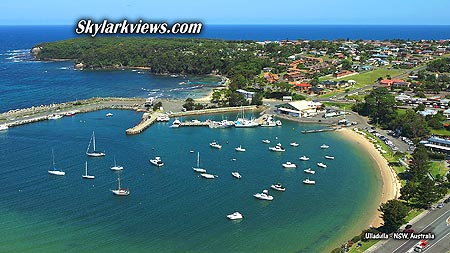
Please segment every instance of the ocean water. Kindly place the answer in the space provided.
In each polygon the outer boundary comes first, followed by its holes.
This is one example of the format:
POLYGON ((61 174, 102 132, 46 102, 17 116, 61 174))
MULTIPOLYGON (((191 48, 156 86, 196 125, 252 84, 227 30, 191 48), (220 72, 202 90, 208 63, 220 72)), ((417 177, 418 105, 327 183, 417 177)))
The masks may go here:
MULTIPOLYGON (((127 111, 112 111, 113 118, 105 118, 106 110, 12 128, 0 133, 0 166, 2 170, 0 200, 0 234, 0 252, 244 252, 319 252, 330 245, 335 246, 361 231, 353 229, 367 222, 367 210, 375 210, 377 195, 381 182, 371 161, 353 145, 335 133, 301 134, 300 130, 318 127, 285 121, 282 127, 249 129, 169 128, 170 123, 156 123, 140 135, 126 136, 124 130, 139 121, 141 114, 127 111), (114 157, 125 168, 121 175, 122 186, 130 188, 132 194, 127 197, 113 196, 110 190, 116 187, 117 174, 109 169, 113 164, 114 157), (275 199, 270 202, 255 199, 252 195, 280 181, 288 189, 283 193, 270 190, 275 199), (93 130, 96 134, 97 150, 103 150, 108 154, 103 158, 89 158, 84 154, 93 130), (197 152, 200 152, 201 166, 219 177, 211 181, 202 178, 191 168, 196 164, 197 152), (51 176, 46 171, 52 167, 52 148, 54 149, 56 166, 67 173, 64 177, 51 176), (270 152, 267 147, 279 142, 287 147, 284 153, 270 152), (236 211, 243 213, 244 219, 239 222, 229 221, 225 216, 236 211), (83 180, 84 162, 88 161, 90 174, 97 176, 94 180, 83 180), (151 165, 148 160, 160 155, 166 165, 160 168, 151 165), (299 165, 298 169, 285 169, 280 165, 289 160, 299 165), (208 143, 215 140, 224 146, 221 150, 209 148, 208 143), (303 185, 302 180, 308 177, 317 181, 317 185, 303 185), (304 174, 303 170, 309 166, 317 171, 315 175, 304 174), (231 176, 231 171, 239 171, 243 178, 238 180, 231 176), (233 149, 241 144, 247 151, 240 154, 233 149), (310 156, 310 161, 302 162, 297 158, 303 155, 310 156), (318 161, 329 165, 326 169, 316 167, 318 161), (325 160, 323 155, 335 155, 335 160, 325 160), (319 149, 324 142, 331 147, 327 150, 319 149), (293 141, 300 143, 299 147, 288 146, 293 141), (268 138, 272 144, 265 144, 260 140, 268 138)), ((202 116, 198 119, 235 119, 235 114, 202 116)), ((188 121, 194 118, 181 118, 188 121)))

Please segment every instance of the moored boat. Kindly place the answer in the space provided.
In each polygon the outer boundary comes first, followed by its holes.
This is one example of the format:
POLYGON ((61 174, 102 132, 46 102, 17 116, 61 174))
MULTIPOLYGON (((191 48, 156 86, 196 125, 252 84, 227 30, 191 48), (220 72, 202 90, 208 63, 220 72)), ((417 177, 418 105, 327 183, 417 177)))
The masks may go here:
POLYGON ((307 179, 303 180, 303 183, 306 184, 314 185, 315 183, 315 181, 313 180, 308 179, 310 178, 305 178, 307 179))
POLYGON ((301 156, 299 159, 303 161, 308 161, 310 158, 306 156, 301 156))
POLYGON ((322 149, 327 149, 330 147, 328 145, 324 144, 323 144, 319 147, 322 149))
POLYGON ((330 160, 334 160, 336 158, 333 156, 325 156, 325 158, 330 160))
POLYGON ((98 151, 96 149, 96 143, 95 134, 94 131, 92 135, 86 151, 86 154, 91 157, 102 157, 106 155, 104 152, 98 151), (89 151, 91 143, 92 142, 93 144, 93 150, 91 151, 89 151))
POLYGON ((200 167, 200 156, 198 151, 197 160, 197 166, 192 168, 195 172, 204 173, 208 172, 206 170, 206 169, 200 167))
POLYGON ((87 179, 94 179, 95 177, 96 176, 90 175, 88 173, 88 165, 86 160, 85 167, 85 175, 82 175, 82 178, 87 179))
POLYGON ((10 127, 5 123, 6 124, 0 124, 0 131, 5 130, 6 130, 10 127))
POLYGON ((235 148, 236 151, 240 152, 244 152, 247 150, 244 148, 242 148, 241 144, 240 146, 235 148))
POLYGON ((170 119, 167 114, 163 114, 159 115, 156 119, 156 121, 161 122, 166 122, 170 121, 170 119))
POLYGON ((299 145, 299 144, 295 142, 290 143, 290 145, 294 147, 300 146, 299 145))
POLYGON ((271 201, 273 200, 273 196, 269 195, 269 194, 268 190, 264 189, 262 193, 257 193, 253 195, 254 197, 262 200, 266 200, 271 201))
POLYGON ((52 170, 48 170, 48 173, 52 175, 60 176, 64 176, 65 174, 65 172, 61 170, 56 168, 55 164, 54 155, 54 151, 52 147, 52 160, 53 168, 52 170))
POLYGON ((324 168, 328 167, 327 166, 327 165, 321 162, 317 163, 317 166, 324 168))
POLYGON ((296 168, 296 164, 290 162, 290 161, 286 161, 288 162, 282 164, 283 167, 286 168, 296 168))
POLYGON ((209 143, 210 147, 218 149, 221 149, 222 147, 223 146, 219 144, 215 141, 211 142, 210 145, 209 143))
POLYGON ((284 191, 282 192, 286 191, 286 188, 284 186, 283 187, 281 183, 279 183, 271 185, 271 188, 278 191, 284 191))
POLYGON ((242 214, 238 212, 234 212, 234 213, 227 215, 227 218, 231 220, 243 219, 243 215, 242 214))
POLYGON ((315 174, 315 171, 310 168, 308 168, 303 171, 306 173, 311 174, 315 174))
POLYGON ((150 159, 149 162, 154 165, 158 167, 162 167, 164 164, 164 163, 158 155, 157 157, 154 158, 156 159, 150 159))
POLYGON ((181 121, 177 119, 176 119, 171 123, 173 124, 169 127, 173 128, 177 128, 181 126, 181 121))
POLYGON ((114 166, 110 168, 111 170, 115 171, 119 171, 123 170, 123 166, 119 166, 116 164, 116 160, 114 155, 114 166))
POLYGON ((277 152, 284 152, 285 150, 285 148, 279 143, 274 147, 269 147, 269 150, 277 152))
POLYGON ((233 176, 238 179, 240 179, 242 177, 239 172, 236 171, 231 173, 232 175, 233 176))
POLYGON ((52 120, 60 119, 64 116, 60 114, 53 114, 47 117, 49 118, 47 119, 52 120))
POLYGON ((201 173, 200 175, 204 178, 209 179, 213 179, 217 177, 218 176, 206 173, 201 173))
POLYGON ((269 144, 270 142, 270 140, 266 139, 262 140, 263 143, 269 144))
POLYGON ((111 191, 114 195, 121 196, 128 196, 130 194, 130 190, 127 188, 121 188, 120 177, 120 173, 118 173, 118 188, 114 190, 111 190, 111 191))

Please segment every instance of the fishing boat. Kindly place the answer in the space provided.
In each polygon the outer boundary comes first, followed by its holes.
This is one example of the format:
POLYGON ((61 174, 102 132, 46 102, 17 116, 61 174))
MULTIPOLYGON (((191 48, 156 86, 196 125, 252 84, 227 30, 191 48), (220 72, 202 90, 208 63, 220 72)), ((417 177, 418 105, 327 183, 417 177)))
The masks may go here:
POLYGON ((328 167, 327 166, 327 165, 321 162, 317 163, 317 166, 324 168, 328 167))
POLYGON ((269 147, 269 150, 276 152, 284 152, 285 150, 284 146, 283 148, 281 144, 282 143, 278 143, 275 147, 269 147))
POLYGON ((6 124, 0 124, 0 131, 5 130, 6 130, 10 127, 6 124))
POLYGON ((242 118, 239 118, 234 122, 234 126, 237 128, 250 128, 259 126, 259 124, 252 119, 249 119, 245 118, 244 109, 242 106, 242 118))
POLYGON ((204 178, 209 179, 213 179, 217 177, 218 176, 206 173, 201 173, 200 175, 204 178))
POLYGON ((234 213, 227 215, 227 218, 231 220, 243 219, 243 215, 242 214, 238 212, 234 212, 234 213))
POLYGON ((275 121, 276 125, 278 126, 282 126, 282 122, 280 120, 276 120, 278 121, 275 121))
POLYGON ((310 178, 305 178, 307 179, 303 180, 303 183, 306 184, 314 185, 315 183, 315 181, 313 180, 308 179, 310 178))
POLYGON ((290 143, 290 145, 294 147, 300 146, 299 145, 299 144, 295 142, 290 143))
POLYGON ((281 183, 279 183, 271 185, 271 188, 278 191, 283 191, 283 192, 287 190, 285 189, 284 185, 283 187, 281 183))
POLYGON ((333 156, 325 156, 325 158, 330 160, 334 160, 336 158, 333 156))
POLYGON ((200 167, 200 158, 199 153, 198 151, 197 160, 197 166, 192 168, 195 172, 204 173, 206 173, 206 169, 200 167))
POLYGON ((322 149, 327 149, 330 147, 328 145, 324 144, 323 144, 319 147, 322 149))
POLYGON ((266 200, 271 201, 273 200, 273 196, 269 195, 268 189, 267 191, 266 189, 261 192, 263 193, 257 193, 253 195, 254 197, 262 200, 266 200))
POLYGON ((54 152, 53 147, 52 150, 52 160, 53 168, 52 170, 48 170, 48 173, 52 175, 60 176, 64 176, 65 174, 65 172, 60 170, 61 169, 57 169, 55 165, 54 152))
POLYGON ((88 172, 88 164, 86 160, 85 167, 85 175, 82 175, 82 178, 87 179, 93 179, 96 177, 92 175, 89 175, 88 172))
POLYGON ((310 168, 308 168, 303 171, 306 173, 311 174, 315 174, 315 171, 310 168))
POLYGON ((161 122, 166 122, 170 121, 170 119, 167 114, 163 114, 159 115, 156 119, 156 121, 161 122))
POLYGON ((244 152, 247 150, 244 148, 242 148, 241 144, 240 146, 235 148, 236 151, 239 152, 244 152))
POLYGON ((70 117, 75 115, 78 111, 68 111, 70 112, 66 112, 65 115, 65 116, 70 117))
POLYGON ((104 152, 98 151, 96 149, 96 145, 95 134, 94 131, 92 135, 86 151, 86 154, 91 157, 102 157, 106 155, 104 152), (91 143, 93 143, 93 150, 91 151, 89 151, 91 143))
POLYGON ((299 159, 303 161, 308 161, 310 158, 306 156, 301 156, 299 159))
POLYGON ((266 139, 262 140, 263 143, 269 144, 270 142, 270 140, 266 139))
POLYGON ((123 170, 123 167, 121 166, 117 166, 115 156, 114 157, 114 166, 110 168, 111 170, 115 171, 119 171, 123 170))
POLYGON ((223 146, 219 144, 215 141, 211 142, 210 145, 209 143, 210 147, 218 149, 221 149, 222 147, 223 146))
POLYGON ((288 162, 282 164, 283 167, 286 168, 296 168, 296 164, 292 163, 288 161, 288 162))
POLYGON ((164 164, 164 163, 159 156, 156 156, 155 159, 150 159, 149 162, 154 165, 158 167, 162 167, 164 164))
POLYGON ((238 179, 240 179, 242 177, 239 172, 235 171, 237 172, 233 172, 231 173, 232 175, 233 176, 238 179))
POLYGON ((111 190, 114 195, 121 196, 127 196, 131 193, 130 192, 128 188, 121 188, 120 177, 120 173, 118 173, 118 188, 115 190, 111 190))

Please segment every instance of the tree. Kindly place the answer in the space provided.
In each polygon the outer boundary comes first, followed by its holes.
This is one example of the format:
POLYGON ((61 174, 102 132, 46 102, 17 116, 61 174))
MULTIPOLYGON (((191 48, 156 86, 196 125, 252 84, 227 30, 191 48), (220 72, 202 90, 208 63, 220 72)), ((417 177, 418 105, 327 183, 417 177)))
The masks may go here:
POLYGON ((161 101, 157 102, 157 103, 153 105, 153 111, 155 111, 159 110, 162 106, 162 102, 161 101))
POLYGON ((398 200, 394 199, 382 204, 378 210, 382 213, 381 217, 384 223, 380 230, 389 233, 397 231, 400 227, 405 221, 405 217, 406 217, 409 211, 409 207, 404 204, 398 200))
POLYGON ((361 105, 356 106, 360 114, 369 116, 373 122, 379 123, 383 125, 387 125, 396 115, 396 102, 395 97, 384 87, 374 88, 370 94, 365 96, 365 102, 361 105))
POLYGON ((185 101, 184 105, 183 103, 183 108, 184 108, 188 111, 190 111, 194 109, 195 108, 194 99, 190 98, 187 98, 185 101))
POLYGON ((352 63, 348 60, 343 60, 341 64, 342 64, 342 69, 345 70, 351 70, 352 68, 352 63))
POLYGON ((402 187, 401 186, 400 192, 401 194, 400 199, 404 200, 408 202, 414 198, 416 192, 417 192, 416 188, 417 188, 415 184, 413 182, 409 181, 402 187))
POLYGON ((428 176, 428 174, 430 166, 429 160, 428 153, 424 145, 420 144, 418 144, 412 155, 412 160, 410 164, 410 172, 412 175, 412 181, 414 182, 418 182, 423 178, 428 176))
POLYGON ((262 98, 263 100, 263 94, 259 92, 257 92, 257 94, 256 92, 252 98, 251 104, 254 105, 262 105, 263 103, 262 98))

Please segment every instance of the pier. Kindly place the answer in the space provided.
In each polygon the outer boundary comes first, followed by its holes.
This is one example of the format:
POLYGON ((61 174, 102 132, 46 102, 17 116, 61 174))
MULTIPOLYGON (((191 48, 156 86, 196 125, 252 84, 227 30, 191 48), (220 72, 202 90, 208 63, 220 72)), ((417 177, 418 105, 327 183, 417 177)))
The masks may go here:
POLYGON ((320 129, 308 130, 304 130, 300 132, 304 134, 314 133, 327 132, 331 131, 335 131, 338 129, 336 128, 323 128, 325 129, 320 129))
POLYGON ((126 134, 129 135, 134 135, 140 133, 146 129, 153 124, 156 120, 158 116, 157 117, 157 113, 144 113, 140 122, 135 126, 126 130, 126 134))

